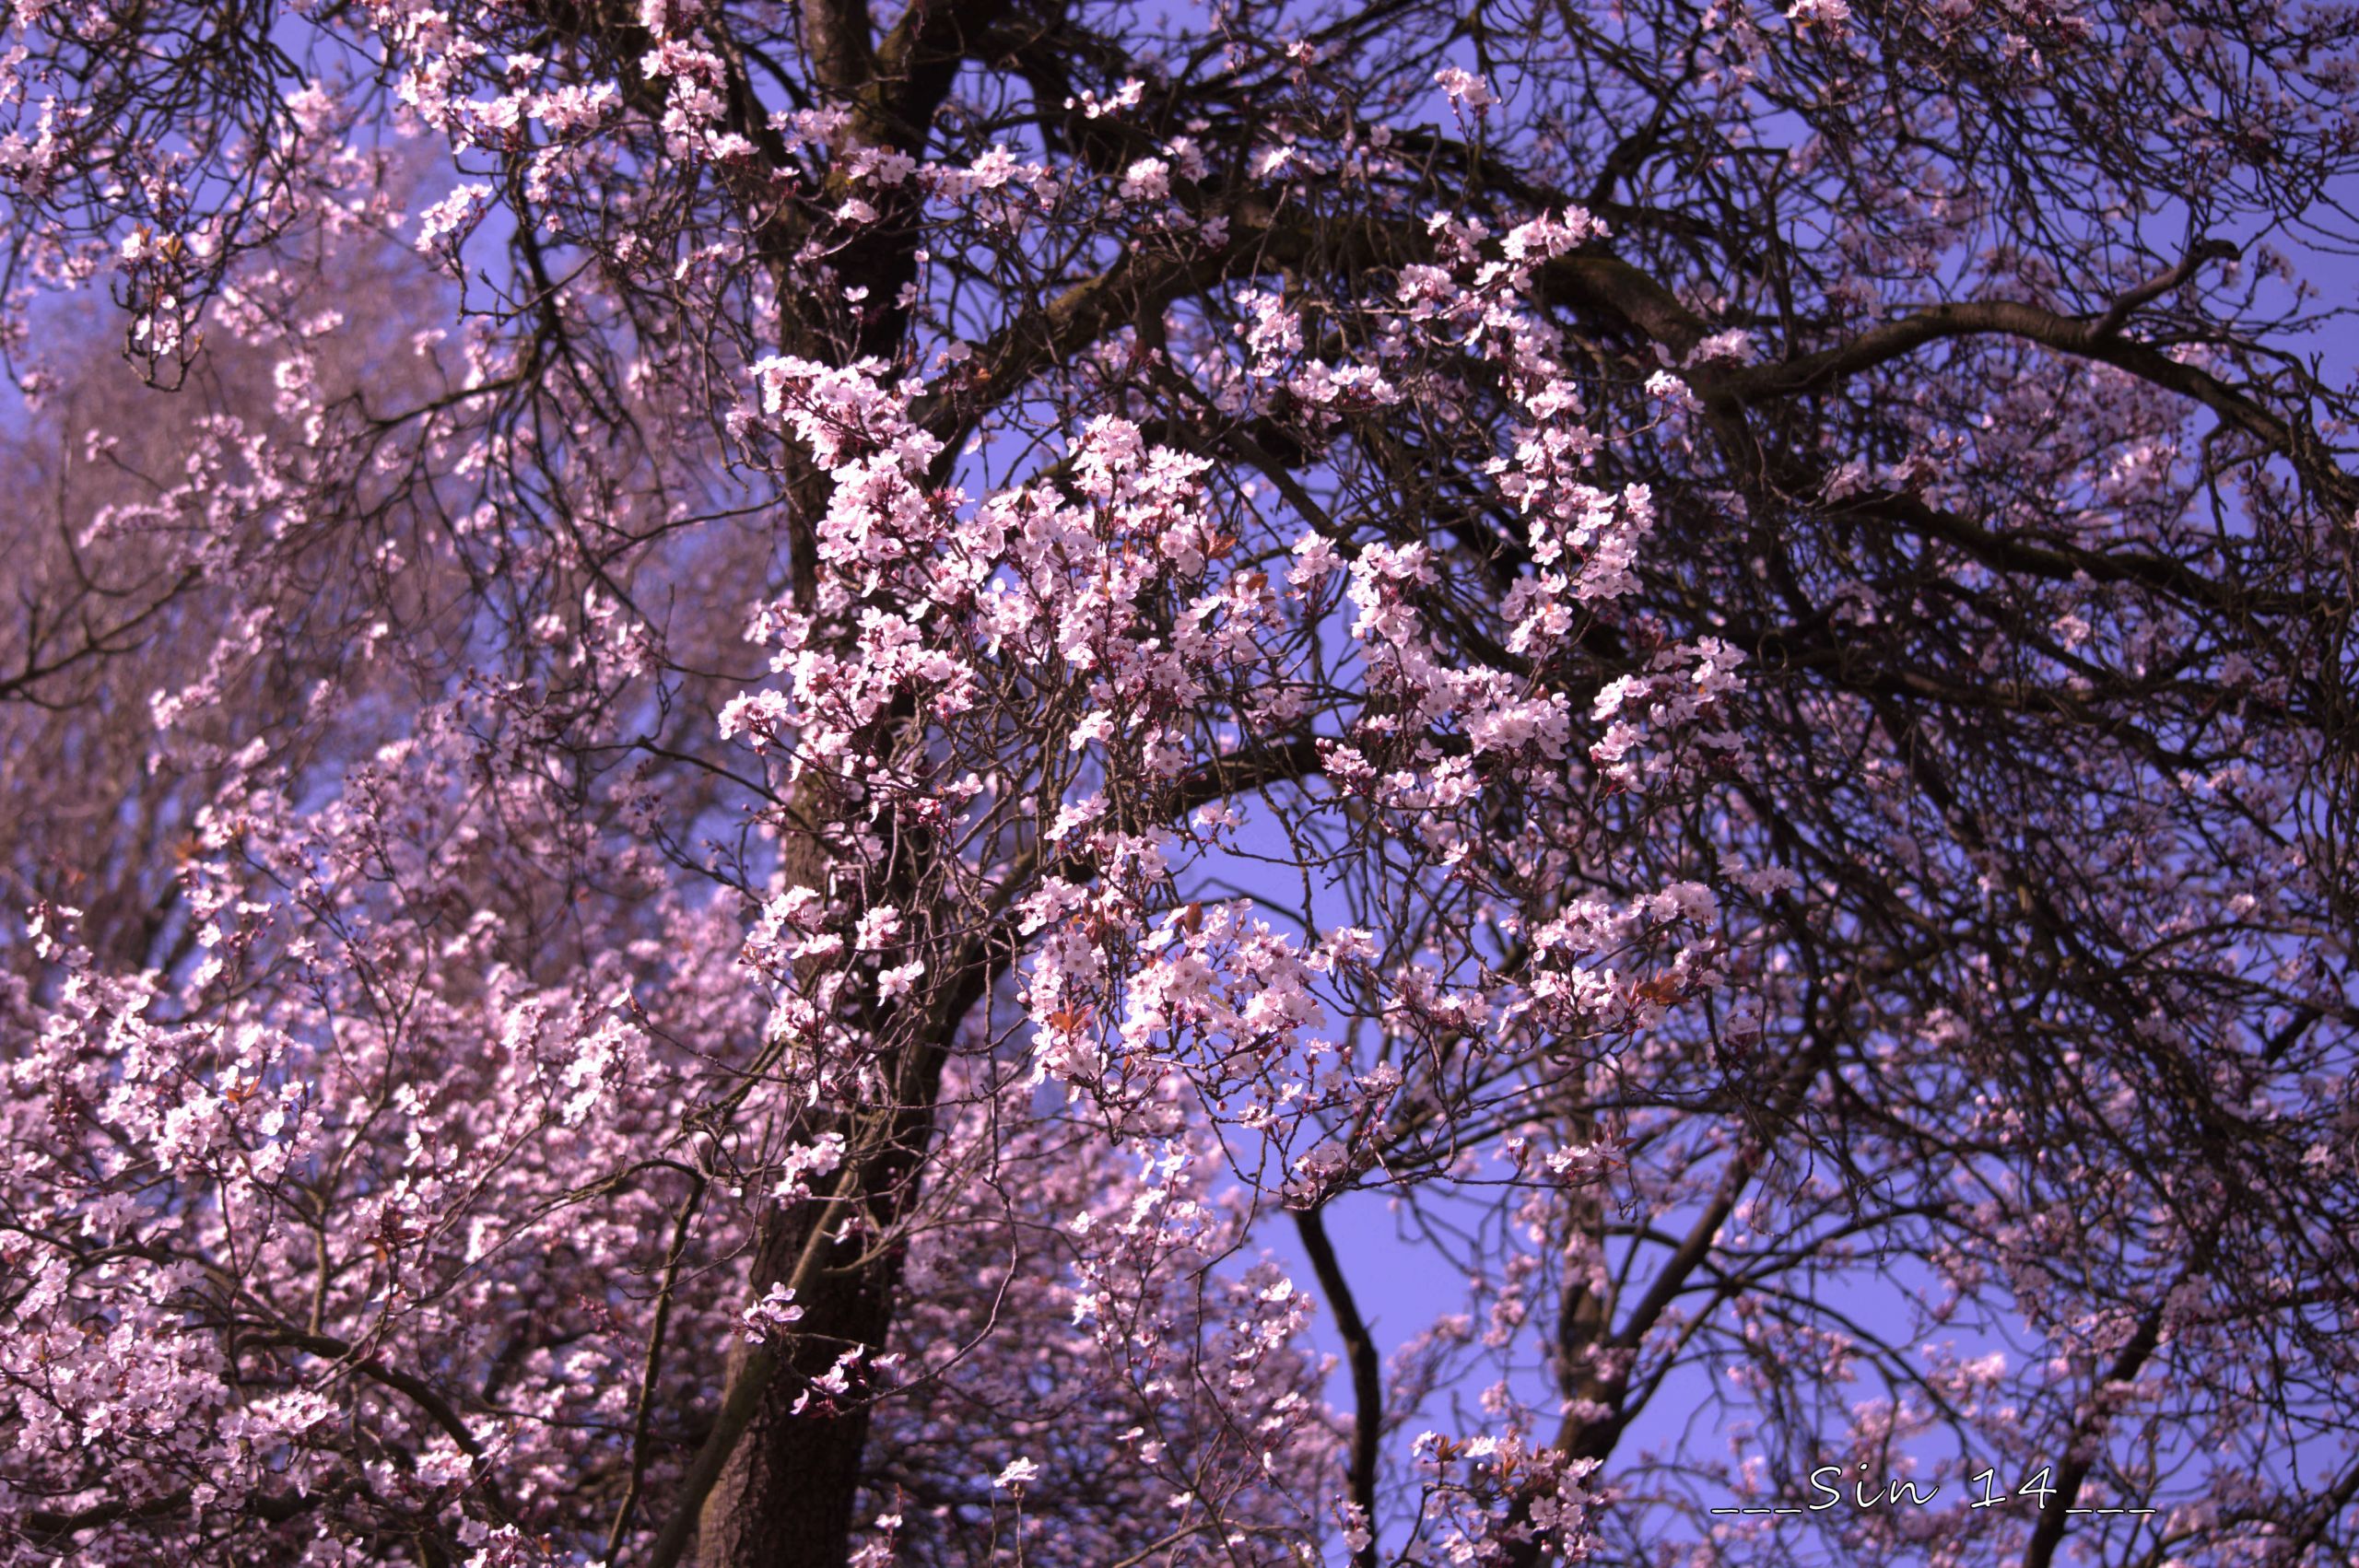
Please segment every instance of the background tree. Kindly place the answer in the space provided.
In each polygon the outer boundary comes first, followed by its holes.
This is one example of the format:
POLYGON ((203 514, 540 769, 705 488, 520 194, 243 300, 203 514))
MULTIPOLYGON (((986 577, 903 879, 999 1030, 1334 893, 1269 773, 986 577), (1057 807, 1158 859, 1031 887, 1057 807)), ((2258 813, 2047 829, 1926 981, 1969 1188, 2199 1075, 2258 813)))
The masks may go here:
POLYGON ((14 1561, 640 1564, 1640 1559, 2320 1563, 2353 1550, 2359 1122, 2353 1085, 2351 388, 2306 351, 2341 326, 2303 268, 2348 237, 2359 19, 2266 6, 1233 5, 1169 14, 1042 0, 245 6, 10 8, 7 341, 23 388, 12 614, 0 651, 13 941, 0 995, 8 1160, 0 1177, 0 1536, 14 1561), (1470 1302, 1395 1345, 1357 1192, 1377 1192, 1470 1302), (105 289, 152 395, 88 360, 54 297, 105 289), (1827 1474, 1941 1487, 1925 1505, 1816 1510, 1827 1474), (1328 1408, 1312 1314, 1344 1351, 1328 1408))

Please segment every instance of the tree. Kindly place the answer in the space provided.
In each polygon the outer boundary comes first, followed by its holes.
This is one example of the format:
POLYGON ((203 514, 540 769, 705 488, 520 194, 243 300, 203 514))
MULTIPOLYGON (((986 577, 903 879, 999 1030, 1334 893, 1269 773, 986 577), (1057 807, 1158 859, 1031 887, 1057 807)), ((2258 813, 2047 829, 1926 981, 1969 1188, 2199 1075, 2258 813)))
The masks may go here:
POLYGON ((2359 1382, 2359 1092, 2354 1092, 2352 388, 2306 349, 2342 326, 2304 267, 2341 240, 2359 158, 2359 18, 2240 6, 1235 4, 1168 12, 1058 0, 530 0, 466 6, 99 5, 9 10, 7 189, 19 574, 0 675, 13 931, 0 1005, 7 1162, 0 1169, 0 1527, 10 1561, 652 1564, 1691 1560, 2321 1563, 2359 1549, 2348 1394, 2359 1382), (1393 1344, 1357 1194, 1469 1288, 1469 1308, 1393 1344), (53 298, 107 289, 147 393, 76 355, 53 298), (1330 1408, 1316 1318, 1344 1352, 1330 1408))

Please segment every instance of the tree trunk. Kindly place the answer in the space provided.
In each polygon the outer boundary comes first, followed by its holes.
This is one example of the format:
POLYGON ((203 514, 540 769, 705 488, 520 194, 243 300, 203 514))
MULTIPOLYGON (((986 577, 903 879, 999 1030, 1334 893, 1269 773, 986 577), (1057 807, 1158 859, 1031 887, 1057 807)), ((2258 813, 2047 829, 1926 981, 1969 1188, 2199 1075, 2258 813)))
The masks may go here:
MULTIPOLYGON (((784 1363, 769 1382, 752 1420, 702 1509, 698 1553, 700 1568, 839 1568, 849 1554, 854 1504, 870 1417, 863 1401, 839 1411, 816 1395, 797 1412, 811 1378, 826 1373, 843 1351, 857 1343, 880 1351, 886 1339, 901 1262, 898 1247, 822 1270, 787 1344, 784 1363)), ((759 1233, 753 1278, 756 1298, 793 1270, 815 1221, 783 1210, 759 1233)), ((732 1346, 726 1385, 733 1389, 750 1372, 751 1346, 732 1346)), ((857 1239, 829 1248, 851 1255, 863 1252, 857 1239)), ((823 1206, 806 1202, 800 1209, 816 1216, 823 1206)))

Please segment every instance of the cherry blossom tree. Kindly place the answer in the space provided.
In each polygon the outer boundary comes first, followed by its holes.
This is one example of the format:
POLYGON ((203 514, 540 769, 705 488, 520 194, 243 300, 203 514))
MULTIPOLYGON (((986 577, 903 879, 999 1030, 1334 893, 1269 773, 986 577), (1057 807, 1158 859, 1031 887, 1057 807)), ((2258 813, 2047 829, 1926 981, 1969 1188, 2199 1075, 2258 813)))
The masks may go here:
POLYGON ((1689 1562, 2323 1564, 2359 1552, 2359 1127, 2353 611, 2359 496, 2331 264, 2359 188, 2359 17, 2349 6, 2025 0, 1088 5, 1077 0, 525 0, 12 3, 0 45, 12 591, 1 642, 0 1553, 18 1563, 824 1564, 1689 1562), (1394 1305, 1409 1258, 1464 1306, 1410 1325, 1394 1305))

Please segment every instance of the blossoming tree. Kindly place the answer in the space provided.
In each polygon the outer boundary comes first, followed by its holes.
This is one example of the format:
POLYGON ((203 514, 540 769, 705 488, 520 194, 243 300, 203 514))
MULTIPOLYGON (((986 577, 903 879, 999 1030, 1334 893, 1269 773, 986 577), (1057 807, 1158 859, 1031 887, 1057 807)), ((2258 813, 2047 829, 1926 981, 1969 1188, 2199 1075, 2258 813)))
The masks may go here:
POLYGON ((1972 0, 1097 5, 1077 0, 508 0, 13 3, 0 62, 16 496, 1 664, 0 1551, 9 1562, 762 1564, 1533 1562, 2324 1563, 2358 1550, 2359 1222, 2353 606, 2359 492, 2315 264, 2359 196, 2359 20, 2347 6, 1972 0), (1412 1325, 1391 1298, 1406 1258, 1465 1306, 1412 1325), (147 386, 90 352, 100 322, 147 386))

